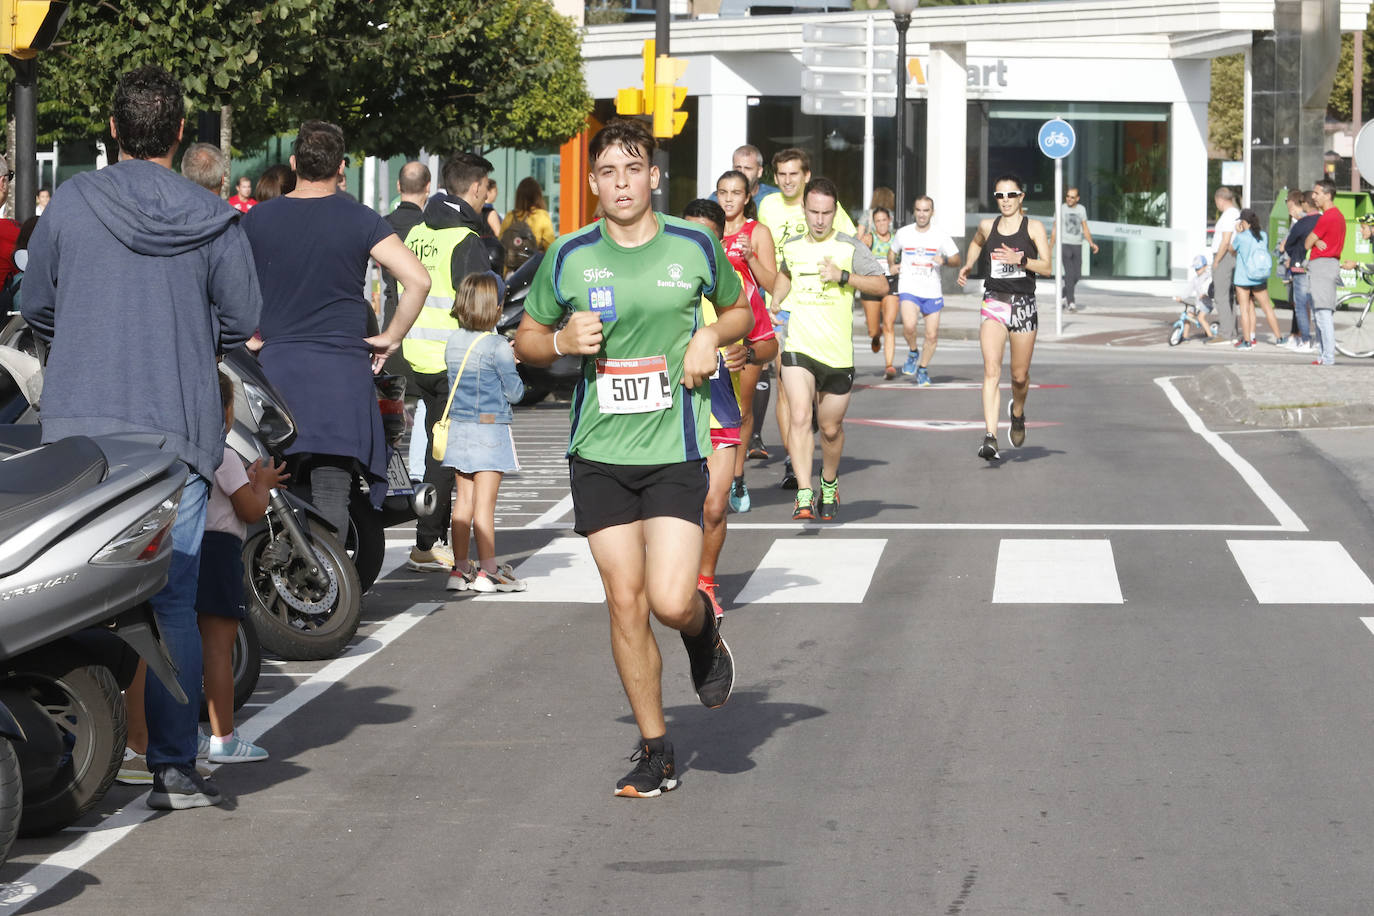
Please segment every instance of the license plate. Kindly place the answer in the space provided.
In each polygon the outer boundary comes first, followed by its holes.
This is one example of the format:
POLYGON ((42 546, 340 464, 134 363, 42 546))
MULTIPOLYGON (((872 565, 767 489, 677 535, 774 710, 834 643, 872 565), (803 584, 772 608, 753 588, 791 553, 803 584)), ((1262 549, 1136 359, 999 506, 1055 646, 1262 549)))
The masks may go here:
POLYGON ((392 450, 388 462, 387 474, 389 495, 410 495, 414 493, 406 461, 398 450, 392 450))

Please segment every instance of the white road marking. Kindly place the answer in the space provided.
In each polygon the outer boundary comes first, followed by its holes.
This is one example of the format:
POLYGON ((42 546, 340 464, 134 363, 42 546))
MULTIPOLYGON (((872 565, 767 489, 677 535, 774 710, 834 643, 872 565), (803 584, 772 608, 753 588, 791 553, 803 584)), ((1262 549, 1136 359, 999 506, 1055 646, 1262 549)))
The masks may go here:
POLYGON ((1172 378, 1162 377, 1154 380, 1162 389, 1173 406, 1183 416, 1189 427, 1215 449, 1222 459, 1228 462, 1279 522, 1282 531, 1307 532, 1308 528, 1296 514, 1248 461, 1241 457, 1232 446, 1206 427, 1199 416, 1191 409, 1172 383, 1172 378))
POLYGON ((1122 604, 1123 600, 1110 540, 1046 539, 1003 539, 1000 544, 992 599, 992 603, 1039 604, 1122 604))
POLYGON ((1338 541, 1322 541, 1228 540, 1228 546, 1258 602, 1262 604, 1374 604, 1374 584, 1338 541))
MULTIPOLYGON (((121 840, 141 824, 160 812, 147 808, 144 794, 137 802, 110 814, 93 827, 74 829, 63 833, 78 835, 70 843, 21 874, 18 879, 0 886, 0 913, 18 912, 121 840)), ((238 730, 247 740, 256 741, 266 732, 367 661, 443 604, 423 603, 414 605, 362 640, 289 692, 240 724, 238 730)))
POLYGON ((579 537, 563 537, 555 539, 519 564, 514 570, 515 575, 527 583, 527 591, 477 595, 476 600, 490 600, 502 602, 547 602, 603 604, 605 599, 603 586, 586 539, 579 537))
POLYGON ((526 525, 527 528, 549 528, 562 527, 555 524, 572 509, 572 495, 567 494, 549 509, 526 525))
POLYGON ((775 540, 736 599, 735 604, 779 603, 848 604, 862 603, 887 543, 886 539, 838 539, 825 541, 790 539, 775 540))
MULTIPOLYGON (((845 418, 844 423, 899 429, 944 432, 986 431, 984 421, 929 419, 891 419, 845 418)), ((1058 422, 1046 421, 1027 421, 1026 428, 1040 428, 1062 425, 1058 422)), ((1009 421, 1001 421, 998 428, 1009 428, 1009 421)))

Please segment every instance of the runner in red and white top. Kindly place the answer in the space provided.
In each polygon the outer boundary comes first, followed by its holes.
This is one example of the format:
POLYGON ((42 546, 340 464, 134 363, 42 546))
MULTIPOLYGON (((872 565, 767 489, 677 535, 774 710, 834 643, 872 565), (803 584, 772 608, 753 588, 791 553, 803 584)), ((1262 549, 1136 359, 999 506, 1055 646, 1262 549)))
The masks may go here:
MULTIPOLYGON (((749 340, 756 341, 775 337, 762 292, 771 288, 776 275, 776 246, 769 228, 755 219, 755 204, 749 193, 749 180, 741 171, 731 170, 721 175, 716 185, 717 199, 727 218, 722 242, 728 258, 743 280, 745 292, 756 318, 756 326, 749 340)), ((761 423, 768 402, 764 398, 760 415, 756 418, 754 412, 755 391, 765 367, 749 363, 739 373, 739 393, 741 408, 741 442, 751 447, 757 423, 761 423)), ((744 478, 745 448, 736 449, 734 476, 729 502, 731 510, 742 513, 750 510, 750 498, 744 478)))

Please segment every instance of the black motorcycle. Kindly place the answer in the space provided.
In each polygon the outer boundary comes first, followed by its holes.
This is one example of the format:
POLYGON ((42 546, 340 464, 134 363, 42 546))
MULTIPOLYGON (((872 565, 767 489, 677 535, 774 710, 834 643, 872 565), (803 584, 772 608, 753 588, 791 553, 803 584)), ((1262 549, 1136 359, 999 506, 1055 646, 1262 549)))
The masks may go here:
MULTIPOLYGON (((245 595, 253 628, 263 647, 287 660, 312 660, 336 657, 353 638, 361 617, 362 586, 342 539, 315 507, 288 488, 272 489, 265 518, 249 527, 244 543, 245 595)), ((227 435, 228 446, 245 460, 285 460, 285 450, 296 437, 296 428, 282 398, 267 379, 256 359, 243 347, 226 354, 221 367, 235 380, 234 426, 227 435)), ((236 701, 240 686, 236 671, 236 701)))

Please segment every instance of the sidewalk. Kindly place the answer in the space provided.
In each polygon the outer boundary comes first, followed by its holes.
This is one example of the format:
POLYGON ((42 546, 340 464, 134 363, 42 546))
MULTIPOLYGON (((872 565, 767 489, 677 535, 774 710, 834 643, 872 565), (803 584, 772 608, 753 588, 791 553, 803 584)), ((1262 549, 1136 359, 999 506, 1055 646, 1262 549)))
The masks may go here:
MULTIPOLYGON (((1350 359, 1337 354, 1335 367, 1310 366, 1312 356, 1262 344, 1253 351, 1242 353, 1220 345, 1206 347, 1202 352, 1214 353, 1213 364, 1194 377, 1199 396, 1239 424, 1275 428, 1303 428, 1374 424, 1374 359, 1350 359)), ((1079 289, 1079 312, 1063 312, 1063 336, 1056 336, 1053 290, 1041 284, 1038 344, 1123 347, 1197 352, 1204 344, 1193 340, 1176 349, 1167 346, 1168 333, 1181 308, 1173 299, 1096 292, 1079 289)), ((946 339, 978 339, 981 300, 976 292, 947 291, 939 334, 946 339)), ((1337 333, 1353 321, 1351 312, 1335 312, 1337 333)), ((1287 332, 1292 314, 1282 307, 1277 314, 1280 328, 1287 332)), ((1267 338, 1262 315, 1259 319, 1261 340, 1267 338)), ((861 315, 857 317, 859 335, 863 335, 861 315)))

